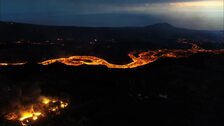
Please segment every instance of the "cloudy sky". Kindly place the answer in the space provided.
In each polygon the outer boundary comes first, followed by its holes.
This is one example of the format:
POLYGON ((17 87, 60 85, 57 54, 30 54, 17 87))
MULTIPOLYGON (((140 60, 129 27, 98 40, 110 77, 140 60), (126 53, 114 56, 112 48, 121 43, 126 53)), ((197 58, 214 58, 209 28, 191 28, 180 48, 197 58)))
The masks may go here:
POLYGON ((29 23, 40 24, 63 25, 90 26, 131 26, 143 26, 158 23, 169 23, 175 26, 193 29, 220 30, 224 29, 223 19, 224 21, 224 0, 0 0, 0 21, 11 21, 29 23))

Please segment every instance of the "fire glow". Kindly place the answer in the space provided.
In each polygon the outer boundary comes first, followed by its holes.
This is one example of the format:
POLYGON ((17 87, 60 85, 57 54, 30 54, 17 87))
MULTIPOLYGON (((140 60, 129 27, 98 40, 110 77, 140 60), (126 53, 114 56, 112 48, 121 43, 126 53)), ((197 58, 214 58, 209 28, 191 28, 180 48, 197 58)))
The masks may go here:
POLYGON ((5 115, 5 118, 8 120, 12 121, 16 121, 20 122, 22 126, 27 126, 36 122, 36 121, 41 119, 49 115, 59 115, 63 109, 67 108, 69 104, 68 101, 59 99, 58 98, 44 97, 40 97, 38 100, 38 102, 28 105, 23 106, 19 106, 17 110, 14 110, 5 115))
MULTIPOLYGON (((40 62, 37 64, 45 65, 49 65, 58 62, 67 65, 72 66, 91 65, 102 65, 107 67, 108 68, 114 68, 121 69, 134 68, 148 64, 152 63, 161 58, 186 58, 194 54, 201 53, 205 53, 216 54, 216 55, 220 54, 224 54, 224 49, 211 50, 200 48, 197 44, 186 42, 182 40, 181 39, 181 43, 188 44, 189 44, 193 47, 189 49, 164 49, 150 50, 145 52, 143 51, 134 51, 129 53, 128 55, 132 60, 132 62, 125 64, 122 65, 118 64, 113 64, 101 58, 93 56, 72 56, 64 58, 51 59, 40 62), (137 54, 139 56, 134 56, 137 54)), ((16 65, 16 64, 9 64, 5 63, 1 64, 0 62, 0 66, 3 65, 16 65)), ((19 65, 25 65, 22 63, 17 63, 18 66, 19 65)))
POLYGON ((144 52, 134 51, 129 53, 128 56, 133 60, 130 63, 122 65, 114 64, 110 63, 105 60, 104 59, 93 56, 73 56, 66 58, 51 59, 38 63, 42 65, 48 65, 57 62, 63 63, 63 64, 71 66, 90 65, 103 65, 109 68, 116 68, 123 69, 130 68, 134 68, 148 64, 152 63, 161 58, 186 58, 194 54, 199 53, 203 53, 220 54, 224 54, 224 49, 214 50, 208 50, 201 48, 197 45, 192 43, 184 42, 180 42, 185 44, 189 44, 193 47, 189 49, 165 49, 151 50, 144 52), (136 58, 135 54, 139 54, 138 55, 136 58))
POLYGON ((19 63, 0 63, 0 66, 17 66, 26 64, 26 62, 23 62, 19 63))

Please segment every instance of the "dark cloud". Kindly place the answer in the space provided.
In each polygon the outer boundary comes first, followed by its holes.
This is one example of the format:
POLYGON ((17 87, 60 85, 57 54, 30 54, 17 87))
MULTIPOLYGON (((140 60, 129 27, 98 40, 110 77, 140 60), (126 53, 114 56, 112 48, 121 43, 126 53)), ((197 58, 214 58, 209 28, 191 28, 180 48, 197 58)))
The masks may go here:
POLYGON ((28 22, 32 23, 41 24, 58 25, 66 25, 70 26, 76 24, 74 25, 85 26, 91 26, 95 27, 100 26, 106 27, 125 26, 144 26, 161 22, 162 18, 157 16, 140 14, 72 14, 54 15, 42 14, 38 14, 34 17, 31 15, 27 16, 22 15, 12 16, 8 16, 6 20, 12 20, 16 18, 17 21, 22 22, 28 22), (65 24, 65 20, 66 20, 66 24, 65 24), (46 20, 41 20, 44 19, 46 20))
MULTIPOLYGON (((75 3, 84 3, 89 4, 87 3, 95 4, 93 3, 98 4, 135 4, 150 3, 164 3, 177 2, 192 1, 207 1, 205 0, 67 0, 67 1, 75 3)), ((58 0, 56 1, 60 1, 62 0, 58 0)))
POLYGON ((79 4, 77 5, 82 4, 134 4, 151 3, 166 3, 175 2, 192 1, 207 1, 205 0, 1 0, 0 2, 4 4, 11 4, 9 3, 14 4, 12 3, 20 5, 19 4, 29 5, 38 4, 36 5, 40 4, 42 5, 43 3, 48 4, 68 3, 79 4))
MULTIPOLYGON (((95 3, 147 3, 152 2, 152 3, 167 2, 174 2, 189 1, 204 1, 202 0, 66 0, 68 1, 79 2, 90 3, 88 2, 95 3)), ((57 0, 59 1, 61 0, 57 0)))
MULTIPOLYGON (((202 0, 0 0, 0 20, 9 21, 25 22, 32 23, 45 24, 68 25, 74 25, 97 26, 131 26, 148 25, 153 23, 166 22, 183 27, 201 29, 223 29, 223 20, 221 15, 223 15, 223 11, 211 10, 206 9, 197 11, 189 10, 185 11, 176 9, 171 10, 167 3, 175 2, 192 1, 204 1, 202 0), (154 6, 156 4, 161 4, 159 5, 154 6)), ((205 0, 208 1, 214 1, 212 0, 205 0)))

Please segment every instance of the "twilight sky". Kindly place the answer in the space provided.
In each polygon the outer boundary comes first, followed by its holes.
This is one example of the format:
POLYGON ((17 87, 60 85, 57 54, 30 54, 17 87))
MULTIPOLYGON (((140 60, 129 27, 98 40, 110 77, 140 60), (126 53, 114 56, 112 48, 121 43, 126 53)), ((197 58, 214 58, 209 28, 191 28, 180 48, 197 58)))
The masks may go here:
POLYGON ((224 0, 0 0, 0 21, 11 21, 29 23, 40 24, 63 25, 90 26, 143 26, 157 23, 161 23, 166 22, 171 24, 175 26, 193 29, 218 30, 224 30, 224 0))

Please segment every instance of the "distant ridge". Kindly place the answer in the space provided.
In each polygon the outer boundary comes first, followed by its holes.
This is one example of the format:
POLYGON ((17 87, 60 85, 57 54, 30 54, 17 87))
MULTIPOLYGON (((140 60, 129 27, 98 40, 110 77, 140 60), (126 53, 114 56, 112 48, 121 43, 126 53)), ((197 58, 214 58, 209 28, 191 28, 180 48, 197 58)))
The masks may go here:
POLYGON ((144 28, 151 27, 159 27, 174 28, 176 27, 168 23, 164 23, 166 22, 163 23, 159 23, 143 26, 125 26, 111 27, 112 26, 108 27, 100 27, 84 26, 80 26, 72 25, 68 26, 54 25, 46 25, 40 24, 26 23, 14 22, 10 22, 0 21, 0 25, 27 25, 42 26, 57 27, 81 27, 96 28, 141 28, 146 27, 144 28))
POLYGON ((156 23, 158 24, 154 24, 145 26, 146 27, 157 27, 170 28, 174 28, 176 27, 168 23, 156 23))
POLYGON ((29 24, 10 22, 0 22, 0 28, 1 26, 0 33, 1 35, 0 42, 14 42, 18 40, 22 39, 30 41, 36 41, 57 40, 58 37, 67 38, 74 41, 78 42, 87 43, 93 38, 97 38, 102 42, 112 41, 116 40, 116 43, 124 43, 129 42, 136 43, 150 43, 163 44, 168 42, 171 43, 175 43, 179 39, 191 39, 189 40, 212 42, 224 43, 224 35, 222 31, 214 31, 192 30, 183 28, 179 28, 167 23, 160 23, 146 26, 142 27, 92 27, 70 26, 51 26, 45 25, 29 24))

